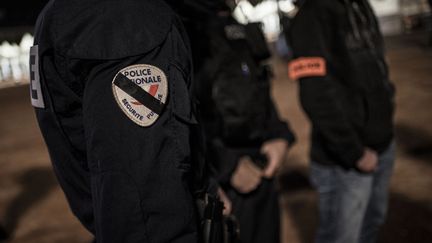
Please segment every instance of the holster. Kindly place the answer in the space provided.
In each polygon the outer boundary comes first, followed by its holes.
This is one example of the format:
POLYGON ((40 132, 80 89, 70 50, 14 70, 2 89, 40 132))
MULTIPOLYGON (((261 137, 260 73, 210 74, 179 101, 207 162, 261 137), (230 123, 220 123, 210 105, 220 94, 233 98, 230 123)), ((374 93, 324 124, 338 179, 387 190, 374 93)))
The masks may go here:
POLYGON ((219 197, 206 193, 196 199, 198 212, 200 217, 200 228, 202 243, 239 243, 239 226, 235 217, 231 215, 232 216, 224 217, 223 214, 223 203, 217 198, 219 197))

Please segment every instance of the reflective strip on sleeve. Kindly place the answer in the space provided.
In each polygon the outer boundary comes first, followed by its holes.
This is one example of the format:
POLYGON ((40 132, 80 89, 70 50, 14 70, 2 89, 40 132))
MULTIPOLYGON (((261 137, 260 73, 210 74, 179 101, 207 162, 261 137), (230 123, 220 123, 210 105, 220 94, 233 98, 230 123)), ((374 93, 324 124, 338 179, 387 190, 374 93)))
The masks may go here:
POLYGON ((38 45, 36 45, 30 48, 30 93, 31 103, 33 107, 42 109, 45 108, 44 97, 43 99, 41 80, 40 81, 39 60, 39 50, 38 45))
POLYGON ((295 80, 297 80, 301 78, 312 77, 321 77, 326 76, 327 72, 325 59, 321 57, 303 57, 294 60, 290 62, 288 66, 289 74, 289 78, 295 80))

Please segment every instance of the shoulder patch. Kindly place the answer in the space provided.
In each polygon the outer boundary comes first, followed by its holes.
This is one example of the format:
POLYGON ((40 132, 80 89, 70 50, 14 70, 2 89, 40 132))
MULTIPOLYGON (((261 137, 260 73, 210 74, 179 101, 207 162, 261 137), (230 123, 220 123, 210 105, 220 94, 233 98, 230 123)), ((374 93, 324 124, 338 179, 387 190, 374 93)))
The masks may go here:
POLYGON ((38 108, 45 108, 44 97, 43 99, 42 88, 40 79, 39 64, 39 50, 38 45, 34 45, 36 46, 31 47, 30 52, 30 93, 31 103, 33 107, 38 108))
POLYGON ((310 77, 316 77, 325 76, 327 75, 327 71, 326 62, 324 58, 320 57, 303 57, 294 60, 289 63, 289 67, 288 67, 290 79, 297 80, 301 78, 310 77))
POLYGON ((112 88, 115 100, 121 109, 127 116, 132 121, 142 127, 147 127, 154 124, 162 113, 166 103, 168 94, 168 81, 164 72, 157 67, 146 64, 140 64, 127 67, 119 71, 112 82, 112 88))

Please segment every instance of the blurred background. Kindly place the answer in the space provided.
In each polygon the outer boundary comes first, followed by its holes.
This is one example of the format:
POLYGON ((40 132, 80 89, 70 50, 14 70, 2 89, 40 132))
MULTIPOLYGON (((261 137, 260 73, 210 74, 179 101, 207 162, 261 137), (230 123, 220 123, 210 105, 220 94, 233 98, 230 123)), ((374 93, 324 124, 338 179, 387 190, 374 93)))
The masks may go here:
MULTIPOLYGON (((36 123, 28 92, 28 52, 33 40, 33 26, 37 16, 47 0, 19 0, 11 1, 3 0, 0 4, 0 222, 12 235, 10 243, 91 242, 92 238, 72 215, 52 171, 47 151, 36 123)), ((432 58, 432 14, 427 0, 370 0, 380 20, 382 30, 386 37, 387 54, 393 80, 397 88, 396 136, 398 147, 396 168, 392 180, 389 216, 381 234, 380 243, 432 243, 432 58)), ((309 124, 299 104, 296 82, 288 80, 287 63, 290 57, 290 50, 283 39, 283 31, 289 28, 290 18, 295 17, 296 9, 290 0, 265 0, 261 1, 241 1, 233 13, 239 22, 262 21, 267 38, 275 53, 271 62, 274 68, 273 95, 281 116, 290 122, 298 137, 298 143, 292 150, 279 176, 280 182, 284 243, 308 243, 312 241, 317 222, 317 197, 308 180, 308 154, 309 124)))

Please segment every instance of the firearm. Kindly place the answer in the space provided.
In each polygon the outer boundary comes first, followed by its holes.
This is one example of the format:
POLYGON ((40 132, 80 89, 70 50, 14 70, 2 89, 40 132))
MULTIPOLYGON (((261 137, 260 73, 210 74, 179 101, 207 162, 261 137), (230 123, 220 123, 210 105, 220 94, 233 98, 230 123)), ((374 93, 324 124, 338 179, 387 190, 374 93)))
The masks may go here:
POLYGON ((224 230, 225 234, 224 235, 224 243, 238 243, 240 242, 239 238, 240 234, 240 230, 238 222, 234 215, 231 215, 224 218, 225 225, 224 223, 224 230))
POLYGON ((200 217, 200 224, 203 243, 237 243, 239 238, 239 229, 237 221, 234 216, 223 217, 223 213, 224 205, 217 197, 206 193, 201 197, 197 200, 197 204, 200 217))

